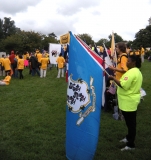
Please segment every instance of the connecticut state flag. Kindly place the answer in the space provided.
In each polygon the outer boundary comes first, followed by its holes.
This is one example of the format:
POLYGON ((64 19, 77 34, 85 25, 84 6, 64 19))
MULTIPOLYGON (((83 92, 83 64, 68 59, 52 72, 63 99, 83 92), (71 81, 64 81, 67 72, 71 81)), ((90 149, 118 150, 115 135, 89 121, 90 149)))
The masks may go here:
POLYGON ((97 146, 99 134, 100 122, 102 99, 103 74, 102 66, 103 60, 82 41, 79 37, 75 36, 70 32, 69 58, 68 82, 67 91, 67 96, 66 119, 66 155, 67 159, 72 160, 92 160, 95 154, 97 146))

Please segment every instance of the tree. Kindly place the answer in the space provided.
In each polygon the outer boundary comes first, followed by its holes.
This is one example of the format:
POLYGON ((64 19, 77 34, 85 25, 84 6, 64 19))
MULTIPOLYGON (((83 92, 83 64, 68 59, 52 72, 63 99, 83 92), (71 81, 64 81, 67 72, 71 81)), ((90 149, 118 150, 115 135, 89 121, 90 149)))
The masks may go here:
POLYGON ((49 36, 43 35, 42 42, 43 49, 48 50, 49 48, 49 43, 58 43, 58 40, 53 36, 51 36, 47 35, 49 36))
POLYGON ((16 32, 16 34, 9 36, 3 40, 2 39, 1 48, 9 53, 10 53, 11 50, 14 50, 19 52, 20 53, 24 53, 26 51, 33 51, 38 48, 38 49, 42 48, 42 36, 41 34, 37 32, 38 33, 31 31, 26 32, 24 31, 20 31, 16 32))
MULTIPOLYGON (((124 41, 122 37, 116 33, 114 33, 115 44, 116 43, 124 41)), ((108 37, 110 40, 110 45, 111 43, 112 37, 111 33, 108 37)))
POLYGON ((87 45, 91 45, 89 44, 93 45, 94 43, 94 41, 92 39, 91 35, 90 35, 86 33, 82 34, 78 34, 78 38, 79 36, 87 45))
POLYGON ((16 33, 16 28, 15 23, 12 19, 11 21, 11 18, 4 17, 3 26, 3 28, 2 26, 4 36, 6 39, 6 37, 16 33))
POLYGON ((0 41, 2 39, 4 35, 3 34, 3 20, 0 19, 0 41))
POLYGON ((101 39, 95 44, 98 46, 103 46, 103 42, 106 46, 109 46, 105 44, 108 44, 109 41, 106 39, 101 39))
POLYGON ((147 47, 151 47, 151 25, 149 25, 144 29, 140 29, 135 35, 135 40, 133 42, 133 47, 136 48, 140 48, 141 45, 146 48, 147 47))

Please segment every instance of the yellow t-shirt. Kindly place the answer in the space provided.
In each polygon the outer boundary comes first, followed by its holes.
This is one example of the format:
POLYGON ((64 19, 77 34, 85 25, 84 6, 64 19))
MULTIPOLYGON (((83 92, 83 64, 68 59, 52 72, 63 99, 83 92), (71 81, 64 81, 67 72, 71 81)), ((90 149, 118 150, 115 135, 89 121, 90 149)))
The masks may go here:
POLYGON ((19 58, 17 54, 15 57, 18 61, 19 58))
POLYGON ((63 68, 64 67, 65 59, 61 56, 62 57, 58 57, 56 61, 58 64, 58 68, 63 68))
POLYGON ((2 64, 2 58, 0 58, 0 64, 2 64))
POLYGON ((104 49, 101 45, 100 48, 100 52, 102 53, 104 49))
POLYGON ((26 60, 27 57, 25 53, 23 56, 24 61, 25 60, 26 60))
POLYGON ((5 69, 5 71, 10 70, 11 70, 11 66, 10 68, 11 63, 9 59, 10 58, 5 58, 3 61, 3 65, 5 69))
POLYGON ((29 53, 27 51, 26 56, 26 58, 29 58, 29 53))
POLYGON ((48 62, 48 58, 41 58, 41 69, 45 69, 43 70, 47 69, 48 62))
POLYGON ((143 47, 142 46, 140 53, 142 55, 144 55, 145 51, 143 47))
POLYGON ((11 78, 11 76, 6 76, 4 80, 2 81, 6 83, 6 85, 9 85, 11 78))
POLYGON ((140 52, 139 51, 135 51, 135 55, 140 55, 140 52))
POLYGON ((133 55, 135 53, 131 51, 129 54, 129 55, 133 55))
POLYGON ((24 59, 18 59, 18 67, 16 68, 20 69, 24 69, 24 59))
POLYGON ((50 57, 49 56, 49 54, 47 53, 45 53, 46 58, 50 57))
POLYGON ((42 54, 41 53, 37 53, 37 56, 36 54, 39 64, 41 62, 42 54))
MULTIPOLYGON (((126 66, 127 60, 128 58, 126 56, 122 56, 127 54, 124 53, 120 55, 117 62, 117 69, 122 69, 126 72, 128 70, 127 65, 126 66), (121 59, 121 63, 120 61, 121 59)), ((116 71, 116 79, 119 80, 120 80, 120 79, 124 73, 123 73, 116 71)))

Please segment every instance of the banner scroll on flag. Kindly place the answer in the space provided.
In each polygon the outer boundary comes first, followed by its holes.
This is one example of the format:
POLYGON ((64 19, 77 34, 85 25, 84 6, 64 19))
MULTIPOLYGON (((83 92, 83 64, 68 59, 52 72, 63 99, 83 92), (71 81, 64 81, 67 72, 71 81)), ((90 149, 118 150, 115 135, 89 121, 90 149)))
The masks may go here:
POLYGON ((103 60, 84 43, 79 37, 75 36, 70 32, 69 58, 68 82, 67 91, 67 96, 66 119, 66 155, 67 159, 74 160, 89 160, 93 159, 97 146, 99 134, 100 122, 101 108, 102 98, 101 100, 102 94, 103 76, 103 72, 102 68, 103 60))

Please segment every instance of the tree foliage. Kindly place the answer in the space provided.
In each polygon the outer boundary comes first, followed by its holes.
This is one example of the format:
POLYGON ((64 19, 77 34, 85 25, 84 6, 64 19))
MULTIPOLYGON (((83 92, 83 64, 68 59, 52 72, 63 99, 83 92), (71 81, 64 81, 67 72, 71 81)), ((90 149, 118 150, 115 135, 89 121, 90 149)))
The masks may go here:
MULTIPOLYGON (((16 51, 18 51, 22 53, 26 51, 33 51, 36 49, 43 49, 48 50, 49 48, 49 43, 59 43, 59 40, 57 40, 57 37, 54 32, 51 32, 47 35, 32 31, 25 31, 21 30, 15 26, 15 21, 10 18, 6 17, 5 16, 2 20, 0 17, 0 51, 4 51, 9 53, 12 49, 16 51)), ((144 48, 149 47, 151 47, 151 24, 144 29, 139 30, 136 34, 135 36, 135 40, 133 41, 127 41, 128 46, 134 48, 132 49, 139 48, 141 44, 144 48)), ((91 35, 90 35, 86 33, 82 34, 78 34, 79 37, 89 45, 91 44, 93 47, 94 43, 94 40, 93 40, 91 35)), ((103 45, 104 42, 106 46, 107 47, 111 47, 111 42, 112 36, 111 34, 108 36, 109 40, 104 38, 100 39, 96 44, 97 45, 103 45)), ((119 42, 124 41, 122 37, 116 33, 114 33, 115 43, 119 42)))
POLYGON ((0 19, 0 39, 4 38, 8 38, 6 37, 10 36, 14 34, 19 30, 21 29, 17 28, 16 29, 15 22, 16 21, 11 20, 10 16, 9 18, 5 17, 4 16, 4 20, 0 19))
MULTIPOLYGON (((124 41, 122 37, 116 33, 114 33, 114 37, 115 43, 121 42, 124 41)), ((111 43, 112 37, 111 33, 108 38, 110 39, 110 43, 111 43)))
POLYGON ((48 50, 49 48, 49 43, 58 43, 58 41, 55 37, 57 36, 50 36, 48 33, 48 36, 44 35, 43 36, 42 41, 42 45, 43 49, 48 50))
POLYGON ((133 42, 133 48, 138 48, 142 45, 144 48, 149 47, 151 47, 151 25, 148 26, 144 29, 139 30, 135 35, 135 40, 133 42))
POLYGON ((101 39, 95 44, 98 46, 103 46, 103 42, 105 45, 108 44, 109 41, 106 39, 101 39))
POLYGON ((21 53, 25 52, 26 51, 32 51, 36 49, 37 48, 41 48, 41 37, 40 33, 36 33, 32 31, 24 32, 26 31, 18 31, 17 33, 10 36, 9 36, 2 41, 2 47, 5 51, 10 52, 12 49, 21 53))
POLYGON ((89 44, 93 45, 94 43, 93 39, 92 41, 92 36, 86 33, 82 34, 78 34, 78 38, 79 36, 87 45, 91 45, 89 44))

